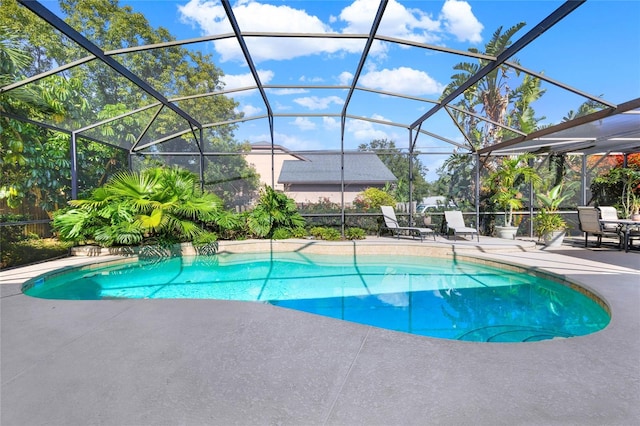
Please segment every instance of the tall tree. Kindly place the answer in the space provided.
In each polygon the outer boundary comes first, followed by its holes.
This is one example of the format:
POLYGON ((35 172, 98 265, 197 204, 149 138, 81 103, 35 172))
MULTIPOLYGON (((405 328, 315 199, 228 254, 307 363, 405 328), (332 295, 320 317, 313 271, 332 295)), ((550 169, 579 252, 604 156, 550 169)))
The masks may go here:
MULTIPOLYGON (((71 130, 157 102, 97 59, 25 86, 33 92, 45 87, 56 95, 51 101, 59 102, 63 107, 59 115, 52 115, 56 124, 71 130), (82 93, 64 97, 56 91, 80 80, 82 93), (73 100, 85 101, 85 109, 67 106, 73 100)), ((115 59, 169 98, 208 94, 222 88, 221 79, 223 72, 214 64, 211 56, 176 46, 143 50, 115 55, 115 59)), ((105 51, 159 43, 175 40, 166 28, 153 28, 142 14, 136 13, 128 6, 120 7, 118 0, 60 0, 60 6, 68 23, 105 51)), ((0 25, 6 25, 16 36, 16 43, 30 58, 28 64, 22 64, 19 78, 34 75, 88 55, 86 51, 58 34, 48 25, 12 0, 1 0, 0 25)), ((141 134, 157 110, 155 107, 100 126, 87 132, 87 136, 100 138, 115 146, 128 149, 141 134)), ((239 116, 235 111, 237 102, 220 94, 176 101, 176 104, 203 124, 228 121, 239 116)), ((119 151, 105 150, 82 139, 80 159, 89 161, 78 166, 87 186, 91 185, 91 177, 95 178, 94 184, 100 184, 113 169, 114 162, 121 164, 119 151)), ((174 112, 165 108, 146 132, 143 143, 191 128, 189 124, 174 112)), ((222 125, 205 130, 205 141, 199 141, 207 150, 225 152, 234 144, 234 125, 222 125)), ((197 154, 193 134, 189 132, 184 136, 178 137, 154 149, 160 151, 192 151, 197 154)), ((243 170, 242 175, 250 175, 249 166, 241 161, 236 167, 243 170)), ((11 91, 9 95, 15 96, 18 92, 11 91)), ((258 189, 256 180, 253 189, 258 189)))
MULTIPOLYGON (((494 123, 531 131, 542 118, 536 118, 531 104, 545 93, 541 88, 539 79, 526 75, 515 89, 511 89, 515 80, 511 78, 521 76, 519 71, 504 64, 495 69, 465 92, 457 106, 471 113, 481 114, 493 123, 479 119, 471 115, 458 111, 453 112, 460 126, 464 129, 471 144, 477 148, 500 142, 505 134, 505 130, 494 123)), ((484 55, 498 56, 513 43, 512 37, 526 25, 523 21, 503 31, 503 27, 499 27, 485 46, 484 55)), ((476 63, 468 62, 458 63, 453 69, 459 71, 452 76, 452 80, 443 92, 443 99, 489 63, 487 59, 479 59, 476 63)), ((477 48, 469 48, 469 52, 480 53, 477 48)))
MULTIPOLYGON (((25 116, 36 120, 46 118, 55 122, 67 119, 74 120, 88 110, 88 104, 84 98, 82 82, 76 79, 56 76, 46 81, 26 87, 22 87, 0 94, 0 113, 5 113, 0 120, 0 163, 2 167, 2 186, 0 190, 0 198, 5 199, 10 207, 17 207, 25 197, 32 199, 35 205, 49 211, 66 202, 65 192, 69 187, 70 169, 68 135, 50 131, 41 127, 10 118, 8 114, 25 116)), ((31 58, 22 48, 19 38, 14 31, 6 26, 0 26, 0 57, 2 65, 2 74, 0 74, 0 85, 5 86, 21 79, 25 69, 29 67, 31 58)))
MULTIPOLYGON (((477 83, 463 93, 456 105, 461 110, 450 110, 458 124, 463 130, 471 146, 476 149, 500 142, 506 137, 516 136, 504 127, 509 127, 529 132, 538 128, 538 123, 545 117, 536 117, 532 104, 546 93, 541 87, 540 79, 527 75, 521 76, 521 72, 504 64, 492 71, 477 83), (475 116, 485 116, 489 121, 479 119, 475 116)), ((473 160, 470 156, 455 154, 446 161, 441 169, 441 183, 448 186, 454 202, 464 205, 473 201, 474 186, 479 184, 475 182, 473 160)), ((469 52, 498 56, 513 43, 514 36, 526 25, 523 21, 503 31, 503 27, 499 27, 486 44, 483 52, 470 47, 469 52)), ((443 93, 443 99, 489 63, 485 58, 476 62, 463 62, 454 66, 455 73, 443 93)), ((500 160, 492 159, 483 163, 490 173, 500 164, 500 160)), ((481 194, 480 198, 486 200, 491 194, 481 194)))
MULTIPOLYGON (((376 139, 367 144, 360 144, 357 150, 362 151, 375 152, 380 159, 395 176, 398 179, 396 189, 393 195, 398 201, 405 202, 409 200, 409 154, 402 153, 400 149, 396 147, 395 142, 385 139, 376 139)), ((413 160, 413 199, 418 201, 429 195, 429 186, 424 177, 428 170, 415 155, 413 160)))

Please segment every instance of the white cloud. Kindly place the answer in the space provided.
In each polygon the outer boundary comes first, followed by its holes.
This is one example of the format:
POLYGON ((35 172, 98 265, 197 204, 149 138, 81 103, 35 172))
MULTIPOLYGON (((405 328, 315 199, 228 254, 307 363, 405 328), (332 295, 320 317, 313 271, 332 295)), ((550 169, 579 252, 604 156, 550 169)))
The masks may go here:
POLYGON ((287 89, 266 89, 268 93, 276 95, 286 95, 299 94, 308 93, 308 90, 304 89, 296 89, 291 88, 287 89))
MULTIPOLYGON (((233 7, 234 14, 242 31, 282 32, 295 33, 369 33, 379 3, 369 0, 356 0, 341 10, 338 16, 331 15, 326 22, 302 9, 286 5, 267 4, 252 0, 241 0, 233 7)), ((480 42, 483 26, 477 19, 466 1, 446 0, 437 18, 417 8, 407 8, 396 0, 391 0, 385 10, 378 34, 426 43, 439 43, 449 32, 460 41, 480 42)), ((247 37, 245 40, 255 62, 267 60, 283 60, 318 54, 360 53, 365 40, 297 38, 279 38, 247 37)), ((178 8, 181 21, 199 28, 203 35, 215 35, 233 32, 223 8, 217 0, 191 0, 178 8)), ((244 57, 235 38, 213 41, 216 50, 221 56, 221 62, 232 61, 244 61, 244 57)), ((372 46, 371 55, 384 56, 390 47, 388 43, 376 42, 372 46)), ((425 6, 434 3, 425 1, 425 6)))
POLYGON ((392 121, 379 114, 374 113, 371 118, 374 119, 381 121, 385 121, 390 122, 392 121))
POLYGON ((345 131, 353 136, 355 140, 362 141, 370 141, 374 139, 385 139, 383 138, 391 139, 388 133, 384 131, 377 128, 374 123, 368 121, 351 119, 346 121, 345 131))
POLYGON ((323 125, 326 130, 336 130, 340 129, 341 124, 338 120, 333 117, 323 117, 323 125))
MULTIPOLYGON (((242 74, 232 75, 228 74, 223 76, 221 80, 225 85, 225 89, 232 89, 246 87, 256 86, 256 82, 251 73, 242 74)), ((258 74, 260 79, 263 84, 266 84, 272 80, 274 76, 274 72, 270 70, 258 70, 258 74)))
POLYGON ((289 105, 285 105, 281 103, 276 100, 274 103, 274 108, 278 111, 285 111, 290 110, 293 108, 289 105))
MULTIPOLYGON (((433 43, 440 40, 441 25, 437 19, 432 19, 429 15, 418 9, 406 7, 395 0, 391 0, 387 6, 379 28, 377 34, 425 43, 433 43)), ((343 10, 339 18, 347 23, 343 33, 368 33, 378 8, 378 3, 367 0, 357 0, 343 10)), ((372 46, 372 55, 384 55, 389 46, 385 43, 377 43, 372 46)))
POLYGON ((340 85, 350 85, 352 82, 354 76, 351 72, 344 71, 338 76, 338 80, 340 85))
POLYGON ((467 2, 455 0, 447 0, 442 8, 441 16, 444 22, 444 28, 451 33, 460 41, 468 41, 474 43, 478 43, 482 41, 481 32, 484 27, 473 14, 470 6, 467 2))
POLYGON ((359 81, 360 85, 367 87, 381 90, 414 95, 440 94, 445 86, 436 81, 425 72, 406 67, 400 67, 393 69, 385 69, 378 71, 371 71, 362 75, 359 81))
MULTIPOLYGON (((250 0, 234 6, 234 14, 240 28, 244 31, 306 33, 327 33, 334 32, 329 25, 322 22, 318 17, 310 15, 304 10, 284 5, 277 6, 250 0)), ((253 60, 257 62, 268 60, 280 60, 321 53, 333 53, 345 50, 355 52, 361 50, 362 42, 355 41, 299 38, 276 39, 254 38, 247 38, 246 42, 252 53, 253 60)), ((222 6, 211 0, 190 0, 186 5, 178 7, 183 22, 195 24, 200 27, 203 34, 218 34, 231 32, 231 28, 222 6)), ((242 53, 235 39, 228 39, 213 42, 222 62, 232 60, 243 60, 242 53)))
POLYGON ((240 111, 243 112, 245 117, 250 117, 256 115, 263 110, 259 107, 255 107, 252 105, 248 104, 241 107, 240 111))
MULTIPOLYGON (((319 142, 306 139, 302 139, 295 135, 274 132, 274 140, 275 144, 283 146, 294 151, 317 150, 322 149, 322 146, 319 142)), ((270 134, 254 135, 250 137, 250 142, 270 141, 270 134)))
POLYGON ((307 77, 303 75, 301 77, 300 75, 299 81, 304 82, 315 83, 319 83, 324 81, 325 80, 321 77, 307 77))
POLYGON ((344 100, 337 96, 320 97, 314 96, 310 97, 305 97, 294 99, 294 102, 298 104, 311 110, 323 110, 329 108, 331 104, 344 105, 344 100))
POLYGON ((316 124, 307 118, 305 117, 297 117, 295 120, 289 123, 299 128, 299 129, 304 131, 313 130, 316 128, 316 124))

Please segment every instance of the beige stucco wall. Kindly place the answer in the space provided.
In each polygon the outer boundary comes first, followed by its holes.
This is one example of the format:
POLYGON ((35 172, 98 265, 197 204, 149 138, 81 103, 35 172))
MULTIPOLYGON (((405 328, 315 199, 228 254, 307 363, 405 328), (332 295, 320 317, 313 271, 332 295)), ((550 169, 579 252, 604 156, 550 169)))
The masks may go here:
MULTIPOLYGON (((276 146, 274 150, 274 154, 273 167, 275 175, 273 182, 275 182, 274 189, 281 191, 298 203, 316 203, 321 199, 328 198, 331 202, 340 204, 342 200, 340 184, 294 185, 286 186, 277 182, 281 172, 284 160, 291 160, 304 161, 301 157, 293 155, 282 149, 276 146)), ((246 162, 254 167, 259 175, 261 184, 272 186, 272 173, 271 148, 269 145, 253 147, 250 153, 246 154, 246 162)), ((351 205, 359 193, 368 187, 377 185, 364 185, 352 184, 345 187, 344 197, 344 201, 347 206, 351 205)))
MULTIPOLYGON (((324 185, 307 185, 299 186, 293 185, 288 188, 285 192, 288 196, 298 203, 316 203, 321 199, 328 198, 331 202, 341 204, 341 189, 340 185, 332 184, 326 184, 324 185)), ((345 186, 344 201, 347 206, 351 205, 358 195, 367 188, 376 185, 357 185, 354 184, 345 186)))
POLYGON ((284 152, 276 148, 275 152, 273 164, 275 176, 272 181, 272 171, 271 148, 261 149, 254 149, 245 157, 248 164, 253 165, 259 175, 261 184, 271 186, 273 181, 275 184, 274 189, 277 190, 284 191, 284 185, 277 182, 279 176, 282 169, 282 165, 285 160, 299 160, 299 158, 293 155, 284 152))

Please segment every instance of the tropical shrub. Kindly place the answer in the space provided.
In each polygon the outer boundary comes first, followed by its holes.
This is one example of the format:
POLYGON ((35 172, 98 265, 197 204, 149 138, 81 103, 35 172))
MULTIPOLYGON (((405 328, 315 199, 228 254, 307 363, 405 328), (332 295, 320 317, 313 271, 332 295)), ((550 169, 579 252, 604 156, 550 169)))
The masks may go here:
MULTIPOLYGON (((71 208, 62 211, 54 216, 54 228, 58 233, 60 239, 77 242, 93 241, 104 246, 140 244, 144 241, 162 244, 190 241, 208 232, 205 228, 207 223, 215 223, 225 217, 220 199, 212 193, 203 193, 198 189, 195 175, 183 169, 155 167, 139 172, 120 172, 113 176, 104 186, 93 191, 90 198, 70 201, 71 208)), ((216 237, 212 235, 205 238, 209 240, 216 237)))
MULTIPOLYGON (((0 227, 0 247, 5 248, 7 244, 23 240, 27 238, 23 232, 23 226, 19 225, 8 225, 0 227)), ((0 223, 13 222, 17 222, 29 220, 29 216, 22 214, 5 213, 0 215, 0 223)))
POLYGON ((329 198, 325 197, 320 197, 316 203, 307 202, 300 205, 299 212, 303 214, 334 213, 341 213, 341 204, 332 202, 329 198))
POLYGON ((392 195, 378 188, 371 187, 366 189, 355 198, 354 203, 356 207, 365 211, 372 210, 376 210, 380 208, 380 206, 387 205, 395 207, 396 201, 392 195))
POLYGON ((365 237, 365 232, 362 228, 358 228, 354 227, 355 228, 350 228, 346 229, 345 234, 345 238, 349 239, 350 240, 355 240, 364 239, 365 237))
POLYGON ((557 212, 560 206, 568 197, 568 195, 561 195, 563 186, 564 185, 560 184, 553 187, 547 194, 537 194, 537 197, 541 206, 541 210, 534 219, 534 229, 538 236, 542 236, 551 232, 558 231, 564 231, 567 226, 566 221, 557 212))
POLYGON ((296 227, 298 228, 294 228, 291 230, 291 234, 293 238, 303 238, 307 237, 307 231, 302 227, 296 227))
POLYGON ((488 176, 488 182, 493 194, 490 199, 505 212, 505 226, 509 227, 512 226, 513 211, 523 208, 523 197, 518 188, 524 183, 529 183, 538 184, 541 180, 535 168, 528 165, 528 161, 536 157, 531 154, 521 154, 521 155, 509 158, 503 158, 497 169, 488 176))
POLYGON ((259 199, 255 208, 247 214, 247 226, 250 233, 257 237, 266 238, 272 238, 274 230, 281 228, 287 228, 291 229, 305 226, 305 220, 298 212, 295 202, 284 194, 277 192, 272 188, 266 185, 261 189, 259 199))
POLYGON ((333 228, 323 227, 313 227, 310 231, 311 235, 318 239, 333 241, 340 240, 341 236, 340 232, 333 228))
POLYGON ((640 204, 637 199, 640 197, 640 168, 635 168, 631 167, 617 167, 613 168, 606 173, 593 179, 591 186, 594 201, 599 205, 612 205, 624 211, 626 217, 628 217, 640 208, 640 204))
POLYGON ((291 230, 287 228, 278 228, 273 231, 272 235, 272 239, 276 240, 287 239, 291 238, 292 236, 291 230))
POLYGON ((39 262, 59 257, 67 256, 73 243, 69 242, 62 242, 56 239, 48 238, 44 239, 38 238, 23 239, 25 240, 16 241, 2 245, 2 249, 0 253, 0 269, 25 265, 39 262))

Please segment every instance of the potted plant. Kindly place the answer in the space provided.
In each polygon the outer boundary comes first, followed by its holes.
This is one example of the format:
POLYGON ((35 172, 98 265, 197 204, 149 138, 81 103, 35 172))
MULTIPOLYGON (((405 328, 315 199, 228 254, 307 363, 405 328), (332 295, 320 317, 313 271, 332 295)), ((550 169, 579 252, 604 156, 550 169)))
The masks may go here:
POLYGON ((569 196, 565 195, 561 195, 562 191, 562 183, 551 189, 547 194, 537 194, 538 201, 540 202, 541 207, 540 211, 534 219, 534 229, 537 235, 544 240, 546 246, 558 246, 562 244, 567 226, 566 221, 557 213, 561 203, 569 196))
POLYGON ((631 220, 640 222, 640 195, 636 195, 636 194, 632 192, 631 194, 630 201, 630 213, 629 217, 631 220))
POLYGON ((512 225, 513 221, 513 211, 523 207, 523 195, 518 189, 521 184, 530 183, 537 185, 541 179, 535 169, 527 163, 535 157, 533 154, 528 153, 509 158, 504 158, 496 170, 488 176, 489 186, 493 193, 490 199, 494 203, 505 212, 505 221, 504 226, 496 226, 497 237, 514 239, 518 228, 512 225))
POLYGON ((594 178, 591 187, 592 192, 597 203, 601 205, 615 205, 624 212, 624 217, 631 219, 632 215, 640 209, 640 204, 637 200, 640 195, 640 170, 632 168, 622 167, 615 167, 603 175, 594 178))

